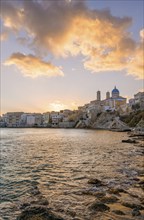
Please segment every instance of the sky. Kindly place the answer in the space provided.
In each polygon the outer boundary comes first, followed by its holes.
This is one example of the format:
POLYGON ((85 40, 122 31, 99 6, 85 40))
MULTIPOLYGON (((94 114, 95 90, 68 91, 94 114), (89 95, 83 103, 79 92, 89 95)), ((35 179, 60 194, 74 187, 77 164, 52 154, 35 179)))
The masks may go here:
POLYGON ((144 0, 0 0, 1 6, 0 16, 1 40, 1 114, 14 111, 36 112, 58 111, 64 109, 74 109, 96 99, 96 93, 99 89, 103 100, 107 91, 111 92, 115 85, 119 90, 121 96, 130 98, 139 91, 143 91, 144 67, 144 53, 143 49, 144 33, 144 26, 143 22, 144 18, 143 10, 144 4, 144 0))

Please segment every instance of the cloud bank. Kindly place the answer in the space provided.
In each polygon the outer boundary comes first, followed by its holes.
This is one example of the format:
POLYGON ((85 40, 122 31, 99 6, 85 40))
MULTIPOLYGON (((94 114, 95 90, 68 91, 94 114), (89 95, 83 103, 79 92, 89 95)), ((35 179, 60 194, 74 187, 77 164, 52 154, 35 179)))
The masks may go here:
POLYGON ((129 28, 132 24, 132 19, 128 17, 124 17, 122 18, 111 15, 110 10, 92 10, 87 7, 84 1, 76 1, 60 0, 54 1, 32 0, 26 1, 23 0, 13 3, 7 1, 2 3, 1 18, 2 18, 4 27, 18 36, 22 30, 25 32, 26 36, 29 40, 28 47, 35 52, 36 56, 38 54, 44 55, 47 54, 51 54, 56 57, 64 57, 80 55, 84 56, 84 68, 95 73, 103 71, 113 71, 126 70, 128 74, 132 75, 139 79, 143 79, 143 70, 144 66, 143 55, 143 43, 144 37, 143 30, 140 31, 141 40, 137 43, 132 37, 129 28))
POLYGON ((54 76, 62 76, 64 75, 60 67, 57 67, 48 62, 43 61, 32 55, 25 55, 21 53, 13 53, 9 59, 5 62, 5 65, 16 65, 19 70, 26 76, 31 76, 29 77, 35 78, 39 76, 45 76, 49 77, 54 76))

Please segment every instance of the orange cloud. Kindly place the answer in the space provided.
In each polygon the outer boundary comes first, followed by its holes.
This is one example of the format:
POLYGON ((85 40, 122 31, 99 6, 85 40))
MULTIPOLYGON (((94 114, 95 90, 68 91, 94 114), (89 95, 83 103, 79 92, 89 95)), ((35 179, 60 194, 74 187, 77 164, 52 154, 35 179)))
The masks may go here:
POLYGON ((58 76, 62 76, 64 75, 60 67, 57 67, 48 62, 43 61, 39 59, 39 58, 32 55, 26 55, 19 53, 13 53, 9 59, 5 61, 5 65, 16 65, 18 69, 22 72, 24 76, 28 76, 34 78, 38 77, 39 76, 45 76, 49 77, 58 76))
POLYGON ((4 41, 7 40, 8 36, 8 33, 4 32, 0 34, 0 41, 4 41))
POLYGON ((144 30, 143 28, 140 32, 140 36, 142 39, 143 41, 144 39, 144 30))
MULTIPOLYGON (((143 70, 143 53, 142 40, 138 43, 132 39, 131 34, 128 29, 132 23, 132 19, 128 17, 124 17, 122 18, 111 15, 110 10, 92 10, 87 7, 83 1, 69 1, 65 0, 49 1, 26 1, 22 0, 18 6, 4 2, 2 5, 2 17, 4 26, 16 32, 23 30, 27 33, 27 37, 31 39, 30 49, 32 49, 36 52, 43 52, 57 56, 65 57, 70 56, 75 56, 80 54, 84 56, 84 67, 94 73, 105 71, 115 71, 124 70, 129 74, 131 74, 135 77, 141 79, 143 70)), ((144 31, 142 29, 140 33, 142 39, 144 35, 144 31)))

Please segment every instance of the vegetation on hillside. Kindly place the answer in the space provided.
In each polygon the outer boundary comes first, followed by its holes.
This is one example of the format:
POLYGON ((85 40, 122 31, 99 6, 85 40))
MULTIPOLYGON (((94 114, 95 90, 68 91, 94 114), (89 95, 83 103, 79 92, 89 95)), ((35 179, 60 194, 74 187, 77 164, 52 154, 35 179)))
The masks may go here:
POLYGON ((135 127, 142 119, 144 122, 144 111, 139 110, 137 111, 132 112, 128 115, 122 116, 119 118, 124 122, 131 127, 135 127))

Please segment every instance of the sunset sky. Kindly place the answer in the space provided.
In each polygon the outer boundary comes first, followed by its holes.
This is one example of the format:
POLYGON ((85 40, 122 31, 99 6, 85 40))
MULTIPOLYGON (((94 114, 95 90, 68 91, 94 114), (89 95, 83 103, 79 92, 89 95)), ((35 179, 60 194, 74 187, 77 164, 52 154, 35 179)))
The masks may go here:
POLYGON ((97 90, 101 90, 102 94, 102 98, 105 98, 105 93, 112 90, 115 84, 120 91, 120 95, 129 98, 133 97, 134 94, 143 89, 144 67, 144 56, 143 47, 144 33, 143 14, 144 0, 0 0, 1 4, 1 14, 0 12, 1 25, 1 113, 13 111, 36 112, 44 112, 53 110, 70 109, 75 109, 79 106, 89 102, 95 99, 97 90))

